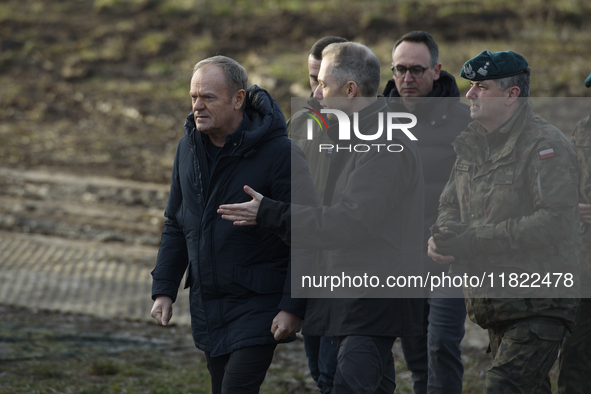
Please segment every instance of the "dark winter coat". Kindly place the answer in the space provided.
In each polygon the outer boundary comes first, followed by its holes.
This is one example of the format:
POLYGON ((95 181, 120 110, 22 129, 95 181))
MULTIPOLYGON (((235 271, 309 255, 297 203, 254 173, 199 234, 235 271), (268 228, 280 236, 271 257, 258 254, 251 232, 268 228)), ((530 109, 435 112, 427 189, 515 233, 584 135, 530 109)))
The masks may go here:
MULTIPOLYGON (((288 203, 291 196, 291 173, 290 168, 292 144, 286 134, 285 119, 278 105, 265 90, 253 86, 247 90, 245 112, 251 124, 237 139, 232 134, 232 149, 218 158, 210 173, 204 145, 206 137, 196 129, 192 113, 186 118, 185 135, 179 143, 175 157, 169 201, 165 213, 167 218, 153 278, 152 297, 163 295, 176 299, 178 287, 186 269, 186 287, 190 287, 190 305, 192 332, 196 346, 214 356, 222 355, 247 346, 276 343, 270 331, 272 320, 281 309, 303 317, 305 303, 290 298, 289 277, 289 247, 278 237, 266 229, 256 226, 239 227, 223 219, 216 211, 221 204, 244 202, 252 199, 242 189, 247 184, 263 194, 288 203)), ((282 342, 294 340, 293 336, 282 342)))
MULTIPOLYGON (((412 132, 418 139, 417 143, 421 156, 425 185, 424 226, 423 230, 424 244, 424 268, 427 273, 448 272, 449 265, 440 265, 427 256, 427 241, 431 235, 429 229, 437 220, 439 200, 442 191, 448 180, 455 161, 456 155, 451 144, 460 133, 471 121, 469 107, 459 101, 460 92, 452 75, 442 70, 439 79, 434 81, 433 90, 428 94, 429 99, 423 101, 413 112, 417 118, 417 125, 412 128, 412 132)), ((389 80, 383 93, 385 97, 400 98, 394 80, 389 80)), ((408 112, 399 99, 394 99, 389 103, 396 111, 408 112)))

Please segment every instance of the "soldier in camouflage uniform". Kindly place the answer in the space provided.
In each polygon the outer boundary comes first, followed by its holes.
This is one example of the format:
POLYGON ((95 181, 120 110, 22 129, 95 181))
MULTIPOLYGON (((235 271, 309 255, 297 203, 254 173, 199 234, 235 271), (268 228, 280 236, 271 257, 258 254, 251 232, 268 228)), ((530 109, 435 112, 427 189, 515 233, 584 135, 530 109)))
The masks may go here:
MULTIPOLYGON (((565 339, 559 357, 560 370, 558 380, 558 394, 582 394, 589 393, 591 389, 590 379, 591 369, 591 286, 581 286, 581 305, 575 329, 570 337, 565 339)), ((580 171, 579 194, 580 202, 579 206, 582 224, 582 246, 580 260, 581 281, 584 285, 591 283, 591 233, 589 229, 591 222, 591 114, 578 123, 573 131, 571 139, 574 145, 579 162, 580 171)), ((591 73, 585 81, 585 86, 591 87, 591 73)))
MULTIPOLYGON (((429 240, 429 255, 439 263, 453 262, 451 270, 481 276, 483 272, 490 273, 572 273, 576 283, 580 245, 577 189, 578 175, 575 151, 567 138, 557 129, 542 119, 534 116, 531 102, 517 97, 528 97, 530 71, 524 57, 511 51, 493 53, 486 50, 465 64, 460 75, 472 82, 466 97, 471 101, 471 116, 474 120, 452 144, 458 156, 449 180, 440 198, 439 214, 433 236, 429 240)), ((577 286, 560 288, 560 298, 539 298, 544 289, 501 288, 497 278, 496 286, 464 287, 467 311, 471 320, 488 330, 493 362, 486 375, 484 393, 551 393, 548 373, 557 357, 563 339, 573 328, 579 303, 577 286)))

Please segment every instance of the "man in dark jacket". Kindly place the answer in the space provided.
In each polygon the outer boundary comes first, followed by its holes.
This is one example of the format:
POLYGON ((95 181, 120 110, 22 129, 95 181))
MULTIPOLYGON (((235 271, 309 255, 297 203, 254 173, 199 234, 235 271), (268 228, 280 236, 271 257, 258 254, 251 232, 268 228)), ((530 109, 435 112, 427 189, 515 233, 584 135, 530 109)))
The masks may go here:
MULTIPOLYGON (((247 75, 243 67, 229 57, 217 56, 196 63, 191 83, 192 112, 186 119, 184 136, 178 146, 174 163, 169 201, 165 213, 167 218, 153 278, 152 296, 154 303, 151 314, 161 325, 167 325, 172 315, 172 308, 183 273, 187 271, 185 287, 190 287, 191 325, 195 346, 204 351, 211 376, 213 393, 258 393, 278 342, 292 341, 300 326, 306 304, 290 299, 289 249, 281 239, 264 228, 241 228, 221 219, 215 212, 220 203, 245 199, 240 189, 244 183, 253 184, 278 201, 289 202, 291 195, 290 161, 292 146, 286 135, 285 120, 279 107, 266 91, 255 86, 246 89, 247 75)), ((300 151, 293 156, 304 158, 300 151)))
POLYGON ((308 67, 311 92, 310 96, 306 101, 306 108, 296 112, 293 115, 287 122, 288 136, 293 141, 302 149, 305 155, 317 193, 319 200, 322 201, 331 159, 331 155, 332 151, 320 151, 318 148, 319 144, 326 143, 332 143, 326 131, 318 127, 316 123, 313 124, 313 139, 307 139, 307 120, 310 119, 308 108, 318 111, 323 107, 322 103, 313 97, 314 92, 318 86, 318 75, 322 58, 322 51, 329 45, 333 43, 346 42, 347 40, 341 37, 327 36, 319 40, 311 47, 308 59, 308 67))
MULTIPOLYGON (((393 129, 390 137, 371 141, 373 145, 358 136, 369 138, 377 130, 380 116, 389 111, 384 101, 377 98, 380 77, 379 60, 366 46, 350 42, 330 45, 324 50, 315 97, 323 99, 328 109, 338 109, 351 124, 351 129, 329 126, 328 131, 336 146, 328 176, 323 207, 314 207, 278 202, 246 187, 253 200, 247 203, 221 206, 219 211, 225 219, 235 221, 236 225, 259 225, 273 230, 294 246, 321 249, 325 256, 318 268, 334 278, 340 275, 358 278, 365 272, 373 272, 383 285, 336 288, 333 296, 330 288, 317 289, 322 297, 342 296, 347 298, 309 298, 303 328, 304 335, 338 336, 339 340, 337 366, 332 393, 360 393, 393 392, 395 387, 395 373, 391 349, 396 337, 411 334, 422 328, 422 299, 398 298, 385 298, 390 289, 385 287, 386 277, 378 278, 379 269, 393 275, 406 274, 408 269, 417 268, 422 271, 422 241, 423 181, 418 148, 401 130, 393 129), (339 138, 340 131, 354 131, 348 140, 339 138), (386 147, 396 145, 400 149, 388 151, 386 147), (379 293, 383 298, 369 298, 379 293)), ((312 292, 313 297, 320 294, 312 292)))
MULTIPOLYGON (((295 113, 287 122, 288 136, 303 150, 319 200, 322 201, 331 159, 331 152, 318 150, 319 144, 331 142, 326 130, 321 130, 315 122, 312 139, 307 139, 307 122, 310 118, 307 114, 310 110, 304 109, 295 113)), ((311 376, 317 384, 321 394, 328 394, 332 389, 334 376, 336 369, 336 347, 337 339, 333 337, 310 336, 306 335, 303 340, 311 376)), ((310 49, 307 61, 308 66, 311 95, 306 101, 306 107, 319 111, 322 107, 321 103, 313 97, 314 92, 318 86, 318 75, 322 59, 322 52, 329 45, 333 43, 346 42, 345 38, 333 36, 325 36, 317 41, 310 49)))
MULTIPOLYGON (((413 129, 413 133, 418 139, 417 143, 420 151, 425 183, 425 198, 423 230, 424 248, 423 261, 425 272, 435 275, 448 272, 450 266, 436 264, 427 254, 427 241, 431 235, 429 229, 437 219, 439 197, 450 175, 456 155, 451 144, 456 137, 472 121, 468 106, 459 102, 459 90, 453 76, 442 70, 438 58, 438 45, 427 31, 412 31, 403 36, 394 44, 392 68, 394 76, 387 84, 383 96, 392 98, 390 105, 398 111, 409 111, 416 115, 418 123, 413 129)), ((463 338, 466 313, 462 289, 442 286, 434 289, 425 300, 425 313, 423 333, 416 336, 401 338, 401 344, 407 367, 412 372, 413 394, 436 393, 454 394, 462 392, 463 367, 460 344, 463 338)))

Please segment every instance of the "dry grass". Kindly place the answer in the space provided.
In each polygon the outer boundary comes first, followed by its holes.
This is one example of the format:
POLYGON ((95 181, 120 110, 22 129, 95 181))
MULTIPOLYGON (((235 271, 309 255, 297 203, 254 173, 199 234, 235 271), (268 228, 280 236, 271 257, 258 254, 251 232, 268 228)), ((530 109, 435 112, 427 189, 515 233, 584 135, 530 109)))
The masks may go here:
MULTIPOLYGON (((429 30, 439 42, 442 66, 456 76, 464 62, 483 50, 513 50, 526 56, 532 69, 532 96, 590 96, 582 82, 591 70, 588 51, 591 46, 591 2, 584 0, 528 0, 517 3, 506 0, 477 1, 473 0, 324 1, 264 0, 251 1, 205 0, 85 0, 81 1, 35 0, 6 0, 0 4, 0 156, 1 165, 24 168, 45 168, 157 182, 168 183, 176 145, 182 134, 183 121, 189 111, 188 82, 193 64, 204 57, 219 54, 230 55, 245 64, 251 80, 270 91, 289 118, 291 97, 308 92, 306 62, 309 47, 323 35, 338 35, 370 45, 383 64, 383 86, 390 77, 391 49, 396 38, 410 29, 429 30)), ((115 355, 92 354, 0 363, 0 393, 208 393, 208 377, 203 361, 173 354, 156 355, 151 350, 134 350, 115 355)), ((281 365, 270 370, 263 393, 295 392, 306 379, 302 373, 281 365)), ((465 351, 465 393, 480 392, 483 373, 490 360, 483 352, 465 351)), ((400 392, 410 392, 410 378, 397 354, 400 392)), ((467 91, 468 82, 458 79, 461 91, 467 91)))

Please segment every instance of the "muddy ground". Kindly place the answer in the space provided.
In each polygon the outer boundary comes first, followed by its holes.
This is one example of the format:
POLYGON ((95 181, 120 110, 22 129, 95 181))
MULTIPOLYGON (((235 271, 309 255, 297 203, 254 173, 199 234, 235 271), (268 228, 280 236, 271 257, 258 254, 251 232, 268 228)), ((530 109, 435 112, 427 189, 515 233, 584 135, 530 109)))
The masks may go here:
MULTIPOLYGON (((450 8, 413 1, 376 2, 375 9, 360 8, 358 2, 310 2, 310 9, 297 2, 283 8, 266 1, 248 2, 207 1, 97 0, 7 0, 0 3, 0 231, 6 240, 17 234, 23 247, 5 246, 1 270, 0 299, 0 381, 15 372, 21 360, 29 357, 54 360, 57 364, 77 353, 123 352, 132 349, 155 349, 171 347, 172 364, 200 356, 190 343, 186 324, 165 331, 147 322, 150 302, 137 304, 137 317, 116 316, 108 309, 77 308, 78 313, 65 313, 59 306, 43 307, 43 294, 18 293, 11 278, 24 278, 16 273, 30 245, 40 242, 51 250, 66 247, 106 250, 104 261, 148 271, 153 264, 163 222, 174 152, 183 132, 183 122, 190 109, 187 88, 192 64, 205 57, 218 54, 231 56, 245 64, 251 81, 269 90, 289 117, 291 96, 307 96, 305 58, 312 43, 323 35, 337 35, 360 41, 381 51, 380 60, 387 60, 393 38, 413 29, 431 30, 444 48, 457 45, 444 59, 458 70, 470 47, 510 42, 519 30, 522 48, 534 54, 538 48, 526 39, 540 33, 531 26, 546 26, 557 31, 538 40, 576 55, 588 49, 588 9, 548 9, 532 6, 513 9, 503 1, 498 6, 479 9, 478 2, 457 2, 450 8), (37 346, 23 347, 31 338, 44 338, 37 346)), ((300 340, 279 357, 276 371, 295 370, 292 374, 273 372, 286 392, 310 392, 314 389, 307 374, 300 340)), ((578 58, 568 61, 573 75, 564 75, 563 68, 548 72, 553 78, 540 78, 537 87, 548 95, 581 95, 586 92, 576 80, 585 72, 585 64, 578 58)), ((468 385, 478 386, 488 359, 483 352, 482 331, 468 325, 465 359, 468 385)), ((408 373, 400 372, 400 387, 408 392, 410 379, 408 373)), ((77 391, 32 389, 24 392, 73 392, 77 391)), ((385 67, 384 80, 392 76, 385 67)))

